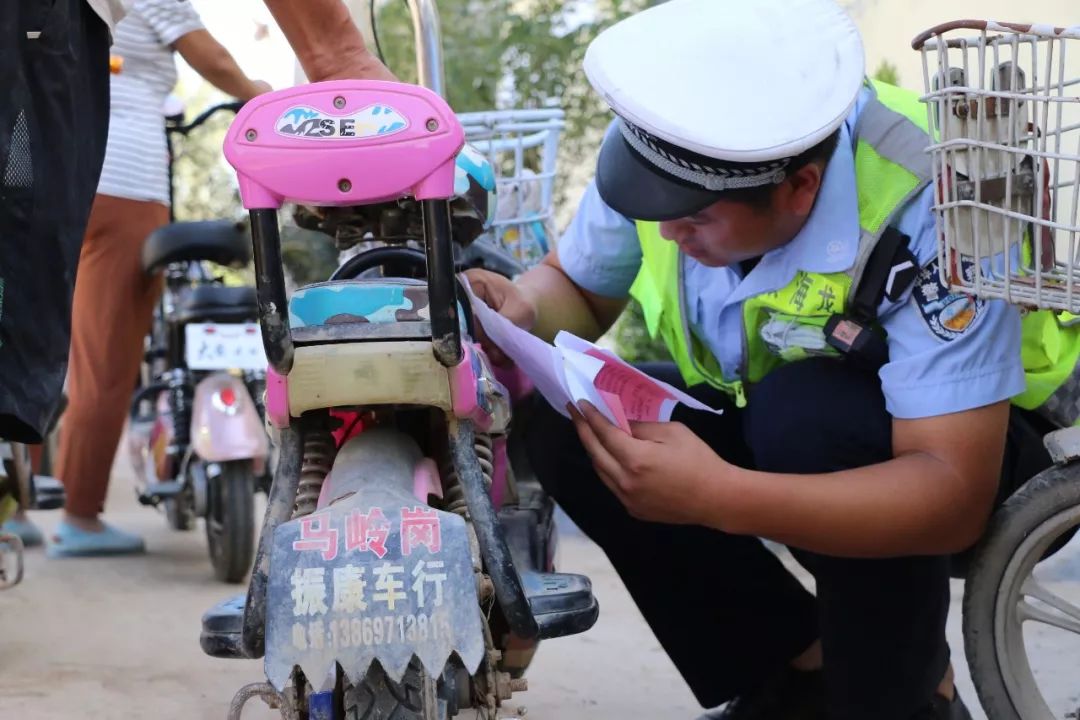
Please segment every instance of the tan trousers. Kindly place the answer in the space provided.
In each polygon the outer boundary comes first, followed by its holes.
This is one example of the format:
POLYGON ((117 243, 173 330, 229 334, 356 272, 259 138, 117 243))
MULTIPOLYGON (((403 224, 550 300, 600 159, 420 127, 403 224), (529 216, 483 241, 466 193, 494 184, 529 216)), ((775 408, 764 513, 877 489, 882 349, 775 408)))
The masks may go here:
POLYGON ((143 241, 152 231, 168 222, 168 208, 160 203, 136 201, 98 194, 95 199, 79 261, 72 312, 72 335, 68 375, 69 404, 62 422, 59 457, 55 472, 66 488, 66 512, 78 517, 93 518, 103 509, 111 468, 124 425, 144 349, 144 338, 149 329, 153 310, 161 289, 160 277, 147 277, 140 266, 143 241))

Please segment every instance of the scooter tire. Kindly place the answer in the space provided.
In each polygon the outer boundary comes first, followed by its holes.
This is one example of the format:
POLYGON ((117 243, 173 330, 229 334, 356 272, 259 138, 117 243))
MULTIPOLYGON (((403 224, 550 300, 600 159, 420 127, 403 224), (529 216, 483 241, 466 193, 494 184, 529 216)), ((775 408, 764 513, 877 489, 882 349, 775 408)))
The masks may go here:
POLYGON ((252 567, 255 543, 254 476, 251 461, 232 461, 220 464, 221 473, 209 481, 209 505, 207 509, 206 530, 209 553, 215 576, 220 581, 228 583, 241 583, 252 567))
POLYGON ((414 662, 407 670, 400 683, 392 681, 377 663, 372 665, 360 684, 346 686, 344 693, 345 720, 447 720, 446 704, 437 698, 434 681, 430 679, 420 665, 414 662))
MULTIPOLYGON (((1018 554, 1035 533, 1049 535, 1048 524, 1063 513, 1074 513, 1080 506, 1080 463, 1065 466, 1054 466, 1033 477, 997 510, 976 550, 966 579, 963 603, 963 632, 966 656, 979 699, 990 720, 1030 720, 1017 705, 1009 689, 1009 683, 1021 681, 1010 676, 1011 653, 1003 653, 1005 639, 1005 613, 1015 612, 1015 607, 1007 608, 1007 598, 1019 574, 1018 563, 1030 562, 1032 558, 1020 558, 1018 554)), ((1075 531, 1075 527, 1057 538, 1039 558, 1040 562, 1059 550, 1075 531)))

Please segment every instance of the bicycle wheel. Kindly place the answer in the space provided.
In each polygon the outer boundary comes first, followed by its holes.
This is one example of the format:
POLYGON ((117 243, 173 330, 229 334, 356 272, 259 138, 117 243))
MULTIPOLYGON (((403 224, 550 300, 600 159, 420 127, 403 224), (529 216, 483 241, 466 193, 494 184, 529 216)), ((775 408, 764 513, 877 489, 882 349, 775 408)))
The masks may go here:
MULTIPOLYGON (((966 583, 963 608, 963 630, 967 658, 979 697, 990 720, 1044 720, 1074 717, 1080 703, 1069 691, 1054 693, 1052 673, 1033 671, 1031 649, 1038 647, 1040 656, 1047 655, 1046 645, 1056 646, 1065 641, 1080 649, 1080 582, 1057 582, 1035 573, 1036 565, 1059 548, 1080 523, 1080 464, 1052 467, 1034 477, 999 509, 976 551, 966 583), (1045 634, 1050 630, 1072 633, 1076 636, 1059 638, 1055 642, 1045 634)), ((1069 672, 1076 667, 1075 659, 1061 671, 1069 672)))

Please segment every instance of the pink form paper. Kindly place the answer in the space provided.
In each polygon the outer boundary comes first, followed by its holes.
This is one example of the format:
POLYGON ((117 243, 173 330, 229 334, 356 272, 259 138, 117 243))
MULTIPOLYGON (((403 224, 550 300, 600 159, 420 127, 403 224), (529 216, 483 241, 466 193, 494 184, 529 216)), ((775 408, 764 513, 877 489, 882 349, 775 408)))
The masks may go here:
POLYGON ((560 332, 553 346, 519 328, 493 310, 473 294, 463 275, 462 280, 469 294, 475 319, 480 323, 489 339, 517 364, 553 408, 567 417, 566 404, 571 403, 580 408, 581 401, 588 401, 612 423, 629 433, 629 421, 668 421, 677 403, 681 402, 691 408, 720 413, 667 384, 656 380, 632 367, 613 354, 568 332, 560 332))
POLYGON ((586 341, 564 330, 555 337, 555 346, 563 350, 571 364, 580 365, 572 353, 580 353, 602 364, 593 372, 586 371, 591 377, 592 384, 608 404, 614 416, 624 421, 614 423, 627 430, 629 426, 625 421, 658 422, 669 421, 676 405, 681 402, 691 408, 718 413, 722 412, 705 405, 668 384, 655 379, 628 364, 613 353, 586 341))

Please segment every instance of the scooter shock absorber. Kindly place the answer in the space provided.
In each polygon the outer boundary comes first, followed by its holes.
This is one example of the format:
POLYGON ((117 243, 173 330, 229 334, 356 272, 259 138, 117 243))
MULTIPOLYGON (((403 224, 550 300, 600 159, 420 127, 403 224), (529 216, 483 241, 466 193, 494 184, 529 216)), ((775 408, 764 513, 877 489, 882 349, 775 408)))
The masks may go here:
POLYGON ((494 463, 494 458, 493 441, 490 434, 483 433, 479 433, 475 436, 474 447, 483 475, 486 487, 490 490, 493 481, 494 463))
POLYGON ((186 372, 180 368, 172 370, 169 374, 167 382, 169 395, 169 401, 173 424, 173 448, 174 454, 181 455, 186 452, 190 442, 190 430, 193 392, 186 372))
MULTIPOLYGON (((445 480, 445 499, 447 511, 453 512, 463 516, 466 514, 466 505, 463 491, 458 480, 457 472, 453 465, 451 458, 447 458, 444 466, 442 475, 445 480)), ((494 463, 493 438, 487 433, 476 433, 474 443, 474 449, 480 465, 486 487, 490 490, 493 481, 494 463)))
POLYGON ((322 486, 333 465, 337 450, 334 438, 328 429, 308 430, 305 436, 302 465, 295 507, 293 515, 294 518, 309 514, 315 511, 322 486))

